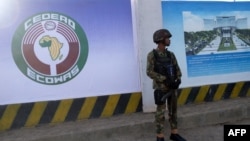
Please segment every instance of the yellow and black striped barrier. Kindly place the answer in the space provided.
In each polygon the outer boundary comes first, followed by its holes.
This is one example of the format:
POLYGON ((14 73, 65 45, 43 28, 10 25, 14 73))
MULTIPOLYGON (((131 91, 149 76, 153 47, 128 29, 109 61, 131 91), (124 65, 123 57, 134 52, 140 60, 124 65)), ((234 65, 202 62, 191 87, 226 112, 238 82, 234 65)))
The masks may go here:
POLYGON ((108 117, 113 115, 130 113, 141 112, 142 110, 142 102, 141 93, 129 93, 127 94, 119 94, 107 96, 91 97, 88 98, 72 99, 56 101, 42 102, 31 103, 19 104, 6 105, 0 106, 0 131, 17 128, 26 127, 32 127, 37 125, 59 123, 69 121, 73 121, 77 120, 93 118, 108 117))
MULTIPOLYGON (((2 131, 19 128, 26 127, 33 127, 38 125, 60 123, 69 121, 73 121, 85 119, 96 118, 108 117, 120 114, 125 114, 129 113, 142 112, 142 96, 141 91, 137 93, 118 94, 114 95, 93 97, 74 99, 70 99, 54 101, 41 102, 18 104, 4 105, 0 105, 0 131, 2 131)), ((193 103, 197 103, 214 101, 233 98, 240 97, 245 97, 250 96, 250 82, 239 82, 237 83, 230 83, 226 84, 210 85, 188 88, 179 89, 178 94, 178 105, 183 105, 193 103)))
POLYGON ((229 99, 239 97, 243 97, 250 96, 250 81, 246 82, 242 82, 232 83, 222 84, 206 85, 198 87, 186 88, 180 89, 178 93, 179 93, 178 100, 178 105, 182 105, 192 103, 198 103, 205 102, 216 101, 225 99, 229 99))

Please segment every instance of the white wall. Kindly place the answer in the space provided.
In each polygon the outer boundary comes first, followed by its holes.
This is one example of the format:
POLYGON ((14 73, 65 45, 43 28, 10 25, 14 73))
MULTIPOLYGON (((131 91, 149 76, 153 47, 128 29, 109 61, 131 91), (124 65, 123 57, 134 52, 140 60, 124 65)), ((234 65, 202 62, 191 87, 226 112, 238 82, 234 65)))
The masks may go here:
POLYGON ((141 75, 141 85, 143 98, 143 111, 146 112, 150 112, 155 111, 154 97, 153 96, 152 81, 146 74, 146 67, 147 55, 152 49, 156 47, 156 44, 153 43, 153 39, 152 39, 154 31, 160 28, 162 28, 162 21, 161 0, 135 0, 134 2, 136 11, 134 11, 136 16, 136 21, 137 39, 137 45, 136 45, 139 49, 140 65, 141 75))

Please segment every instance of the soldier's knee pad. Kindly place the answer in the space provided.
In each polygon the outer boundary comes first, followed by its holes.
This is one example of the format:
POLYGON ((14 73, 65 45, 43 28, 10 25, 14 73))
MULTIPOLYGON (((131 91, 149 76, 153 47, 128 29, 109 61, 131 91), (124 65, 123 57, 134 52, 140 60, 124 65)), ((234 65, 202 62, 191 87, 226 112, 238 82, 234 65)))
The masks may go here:
POLYGON ((158 105, 162 105, 166 103, 166 99, 165 101, 163 98, 165 94, 163 91, 159 90, 155 90, 154 92, 154 96, 155 104, 158 105))

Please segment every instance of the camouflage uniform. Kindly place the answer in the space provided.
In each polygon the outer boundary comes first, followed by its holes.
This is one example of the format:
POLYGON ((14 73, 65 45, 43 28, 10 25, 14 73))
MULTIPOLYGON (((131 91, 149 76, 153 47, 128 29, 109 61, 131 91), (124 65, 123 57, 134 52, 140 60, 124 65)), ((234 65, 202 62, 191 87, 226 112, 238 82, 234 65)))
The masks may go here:
MULTIPOLYGON (((170 125, 171 129, 177 129, 177 90, 172 89, 167 86, 166 83, 167 79, 165 76, 158 73, 154 71, 155 61, 155 57, 153 51, 152 51, 148 53, 147 60, 147 74, 152 80, 153 78, 153 89, 155 89, 155 91, 160 90, 164 92, 164 94, 166 94, 170 92, 171 94, 167 99, 167 104, 169 120, 170 125)), ((163 133, 165 118, 166 102, 162 103, 164 104, 156 104, 157 106, 156 113, 155 113, 156 133, 159 134, 163 133)), ((180 80, 181 76, 182 75, 175 56, 171 51, 170 53, 171 57, 173 61, 173 63, 176 67, 177 75, 180 80)), ((160 57, 161 56, 165 56, 168 54, 165 52, 160 52, 157 48, 156 50, 160 57)))

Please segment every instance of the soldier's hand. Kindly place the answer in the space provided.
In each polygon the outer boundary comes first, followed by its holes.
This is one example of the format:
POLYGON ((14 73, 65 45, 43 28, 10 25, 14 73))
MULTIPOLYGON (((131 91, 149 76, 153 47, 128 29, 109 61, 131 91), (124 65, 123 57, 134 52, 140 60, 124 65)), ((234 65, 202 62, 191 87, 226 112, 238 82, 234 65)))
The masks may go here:
POLYGON ((170 87, 173 89, 178 89, 180 84, 181 84, 181 79, 177 79, 173 82, 172 82, 170 87))

